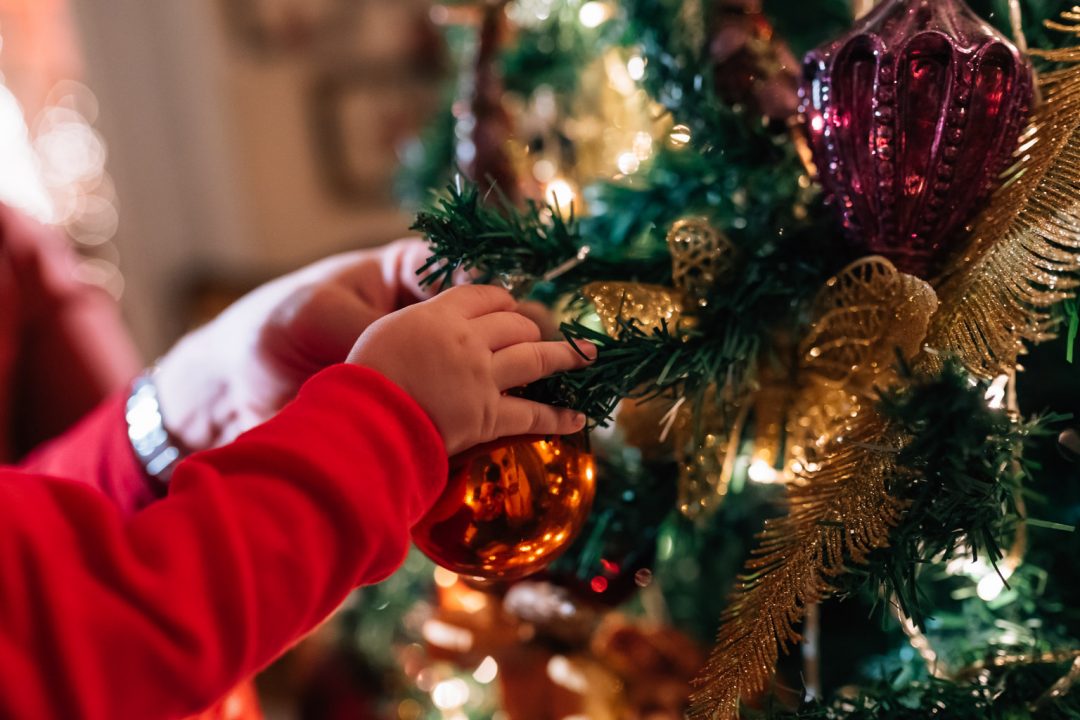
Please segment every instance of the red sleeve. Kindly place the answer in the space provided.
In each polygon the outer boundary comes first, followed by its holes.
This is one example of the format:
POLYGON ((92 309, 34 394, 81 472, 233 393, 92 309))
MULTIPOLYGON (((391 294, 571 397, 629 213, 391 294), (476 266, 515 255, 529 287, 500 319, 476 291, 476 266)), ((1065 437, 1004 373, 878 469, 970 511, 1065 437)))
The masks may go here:
POLYGON ((147 476, 136 458, 127 435, 127 425, 124 414, 128 393, 122 392, 114 395, 63 435, 37 448, 19 464, 19 469, 29 473, 66 478, 87 484, 104 493, 125 517, 158 499, 154 481, 147 476))
POLYGON ((262 667, 333 611, 353 587, 383 579, 401 563, 408 545, 410 528, 431 505, 446 480, 446 452, 432 423, 409 397, 377 373, 353 366, 336 366, 315 376, 280 415, 225 447, 192 456, 177 468, 169 497, 125 520, 105 497, 81 484, 0 471, 0 653, 0 717, 113 719, 120 718, 179 718, 202 710, 239 681, 262 667))

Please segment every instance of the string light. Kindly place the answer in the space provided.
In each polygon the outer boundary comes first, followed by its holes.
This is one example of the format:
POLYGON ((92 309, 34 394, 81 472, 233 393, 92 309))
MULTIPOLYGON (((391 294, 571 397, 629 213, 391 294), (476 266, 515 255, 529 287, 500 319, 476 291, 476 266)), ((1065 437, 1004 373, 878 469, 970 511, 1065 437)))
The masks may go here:
POLYGON ((442 567, 436 567, 434 571, 434 580, 437 586, 444 588, 449 588, 456 584, 458 578, 457 574, 442 567))
POLYGON ((1011 376, 1003 374, 997 377, 991 384, 985 394, 985 398, 990 409, 1000 409, 1004 406, 1006 398, 1006 388, 1011 376))
POLYGON ((588 681, 582 672, 576 668, 569 659, 561 655, 555 655, 549 661, 546 668, 549 679, 557 685, 579 694, 586 694, 588 690, 588 681))
POLYGON ((680 124, 674 126, 669 133, 668 140, 672 147, 677 148, 685 147, 692 139, 689 127, 685 125, 680 124))
POLYGON ((495 659, 490 656, 486 656, 473 673, 474 680, 481 684, 487 684, 493 682, 498 673, 498 665, 495 659))
POLYGON ((425 641, 434 646, 458 652, 467 652, 472 648, 474 641, 473 633, 468 629, 451 625, 438 620, 431 619, 423 623, 421 634, 425 641))
POLYGON ((616 164, 620 172, 625 175, 633 174, 640 168, 641 162, 637 155, 632 152, 622 152, 617 159, 616 164))
POLYGON ((450 711, 463 707, 469 701, 470 691, 468 684, 460 678, 454 678, 440 682, 436 685, 431 694, 433 703, 441 710, 450 711))
POLYGON ((991 602, 999 597, 1005 586, 1005 580, 996 572, 991 572, 982 578, 977 584, 976 589, 977 594, 984 602, 991 602))
POLYGON ((779 480, 780 474, 775 468, 766 461, 762 459, 755 459, 748 468, 748 476, 751 481, 762 484, 774 484, 779 480))
POLYGON ((545 192, 545 199, 549 204, 558 208, 560 212, 565 213, 569 212, 577 197, 574 187, 565 178, 557 177, 548 183, 545 192))
POLYGON ((601 2, 591 1, 586 3, 580 8, 579 15, 579 20, 584 27, 589 28, 596 28, 611 17, 611 8, 606 4, 601 2))
POLYGON ((627 63, 627 71, 631 79, 635 81, 639 81, 644 77, 646 65, 645 59, 640 56, 636 55, 630 58, 627 63))

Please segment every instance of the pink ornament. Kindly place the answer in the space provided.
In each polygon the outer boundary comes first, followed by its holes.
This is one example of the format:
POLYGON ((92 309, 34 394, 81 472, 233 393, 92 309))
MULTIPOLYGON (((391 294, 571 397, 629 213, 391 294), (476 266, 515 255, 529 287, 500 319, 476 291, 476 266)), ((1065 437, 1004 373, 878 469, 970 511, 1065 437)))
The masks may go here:
POLYGON ((819 176, 829 198, 840 212, 846 233, 861 249, 889 257, 901 270, 927 278, 963 236, 962 226, 1008 164, 1031 101, 1033 72, 1016 48, 970 10, 962 0, 884 0, 844 36, 808 54, 804 61, 801 108, 819 176))

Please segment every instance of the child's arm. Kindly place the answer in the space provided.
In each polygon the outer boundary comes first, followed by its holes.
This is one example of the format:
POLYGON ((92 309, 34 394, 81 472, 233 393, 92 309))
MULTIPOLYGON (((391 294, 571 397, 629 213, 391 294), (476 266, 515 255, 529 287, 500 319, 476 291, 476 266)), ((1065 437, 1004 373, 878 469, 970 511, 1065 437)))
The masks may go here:
POLYGON ((206 707, 239 680, 259 669, 333 610, 353 587, 383 578, 399 564, 407 546, 409 528, 431 504, 445 480, 446 462, 441 439, 425 413, 396 386, 370 370, 341 366, 318 375, 280 416, 224 448, 194 456, 177 469, 170 498, 139 513, 127 524, 103 495, 71 482, 0 472, 0 716, 36 718, 178 718, 206 707))
POLYGON ((435 299, 378 320, 357 342, 350 359, 384 373, 340 365, 317 375, 279 416, 223 448, 195 455, 178 467, 168 497, 125 522, 107 498, 82 484, 8 471, 0 472, 0 718, 172 718, 199 711, 244 677, 259 669, 326 616, 354 586, 387 576, 403 559, 410 528, 432 504, 447 478, 445 448, 456 451, 508 434, 564 434, 581 430, 585 419, 571 412, 504 395, 506 390, 588 362, 565 343, 539 343, 540 329, 513 311, 517 305, 505 290, 456 288, 435 299))

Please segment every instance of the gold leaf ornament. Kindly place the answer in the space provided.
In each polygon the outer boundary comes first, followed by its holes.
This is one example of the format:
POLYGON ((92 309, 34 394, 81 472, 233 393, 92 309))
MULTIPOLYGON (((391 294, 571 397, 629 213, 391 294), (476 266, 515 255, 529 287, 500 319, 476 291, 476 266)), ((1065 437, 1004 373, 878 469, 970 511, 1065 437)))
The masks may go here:
POLYGON ((901 517, 902 505, 887 492, 887 480, 896 470, 894 459, 904 440, 891 430, 868 401, 876 384, 890 378, 897 350, 908 359, 917 353, 938 302, 933 290, 926 282, 901 273, 886 258, 868 257, 850 265, 826 283, 814 305, 815 321, 800 349, 799 389, 792 406, 800 411, 789 429, 794 450, 791 477, 787 485, 789 513, 767 523, 723 616, 716 645, 692 695, 689 716, 692 720, 737 720, 740 701, 761 694, 775 673, 779 650, 801 640, 795 627, 803 619, 807 605, 822 601, 833 592, 832 579, 843 573, 850 563, 863 564, 871 551, 888 545, 891 530, 901 517))
POLYGON ((593 282, 582 288, 582 295, 593 303, 606 333, 613 337, 622 336, 629 324, 647 332, 665 327, 673 333, 694 326, 693 310, 706 304, 708 295, 716 283, 729 276, 734 266, 734 245, 704 217, 690 217, 675 222, 668 233, 667 240, 672 259, 674 287, 632 282, 593 282))
POLYGON ((612 337, 621 337, 630 325, 648 333, 658 331, 663 327, 672 333, 689 326, 690 320, 682 315, 684 305, 681 293, 673 289, 657 285, 627 282, 602 282, 591 283, 582 288, 582 294, 593 304, 600 319, 605 333, 612 337))
MULTIPOLYGON (((1013 371, 1026 342, 1039 342, 1052 336, 1053 327, 1048 308, 1073 295, 1077 284, 1074 274, 1080 271, 1080 64, 1080 47, 1030 53, 1067 67, 1041 75, 1040 86, 1044 101, 1033 113, 1005 182, 975 221, 969 246, 950 263, 937 287, 943 305, 932 321, 926 345, 940 353, 925 355, 921 361, 931 368, 940 363, 941 353, 957 355, 972 373, 987 380, 1013 371)), ((1055 29, 1080 35, 1080 25, 1048 24, 1055 29)), ((1075 23, 1080 20, 1080 14, 1073 12, 1062 16, 1075 23)))

